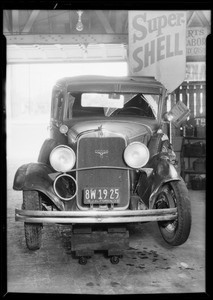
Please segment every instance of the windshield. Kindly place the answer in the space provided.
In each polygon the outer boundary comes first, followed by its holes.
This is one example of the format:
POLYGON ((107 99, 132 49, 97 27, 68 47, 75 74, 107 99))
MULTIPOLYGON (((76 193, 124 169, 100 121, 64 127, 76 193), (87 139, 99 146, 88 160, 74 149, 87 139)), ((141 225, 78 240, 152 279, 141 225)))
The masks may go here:
POLYGON ((157 115, 159 99, 159 95, 153 94, 129 93, 69 93, 66 99, 64 109, 64 119, 71 119, 77 117, 90 117, 94 116, 107 117, 109 118, 121 115, 130 116, 139 116, 156 119, 157 115))

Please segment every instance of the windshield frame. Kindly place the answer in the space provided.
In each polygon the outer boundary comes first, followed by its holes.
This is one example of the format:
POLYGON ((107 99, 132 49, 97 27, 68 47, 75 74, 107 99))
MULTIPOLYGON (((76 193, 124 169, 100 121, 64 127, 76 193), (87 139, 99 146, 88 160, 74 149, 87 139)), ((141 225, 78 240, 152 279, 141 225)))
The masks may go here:
MULTIPOLYGON (((128 100, 125 104, 132 100, 136 97, 141 95, 143 96, 142 98, 147 104, 150 108, 152 112, 153 116, 145 116, 133 114, 128 114, 130 115, 125 114, 125 116, 132 117, 137 117, 153 119, 158 121, 159 115, 159 108, 161 100, 161 94, 151 93, 135 93, 135 91, 131 92, 132 91, 125 92, 121 92, 121 91, 117 93, 118 94, 122 94, 120 95, 128 94, 132 95, 132 98, 128 100), (158 96, 158 100, 155 102, 157 107, 156 106, 156 111, 153 107, 150 102, 146 97, 146 95, 150 95, 150 96, 154 95, 158 96)), ((68 98, 72 97, 72 93, 71 92, 65 93, 65 94, 63 106, 63 119, 64 121, 68 121, 77 117, 78 116, 72 117, 74 116, 67 117, 68 109, 68 107, 70 99, 68 98)), ((106 118, 110 120, 110 118, 116 117, 121 115, 124 116, 122 113, 117 115, 113 112, 109 115, 95 115, 90 118, 94 117, 98 118, 98 117, 102 118, 106 118)), ((88 95, 88 91, 83 92, 79 90, 79 93, 74 92, 75 96, 77 94, 81 95, 85 93, 88 95)), ((81 97, 79 97, 79 99, 74 98, 74 101, 81 101, 81 97)), ((108 90, 107 92, 98 92, 101 94, 109 94, 108 90)), ((86 118, 90 117, 89 115, 84 117, 86 118)), ((91 106, 87 106, 92 109, 93 107, 91 106)), ((99 107, 104 109, 102 106, 99 107)), ((93 93, 91 92, 89 92, 89 93, 93 93)), ((94 93, 97 94, 97 92, 94 93)), ((115 92, 113 93, 116 94, 115 92)), ((81 107, 84 108, 86 107, 81 107)), ((95 106, 94 109, 96 108, 95 106)))

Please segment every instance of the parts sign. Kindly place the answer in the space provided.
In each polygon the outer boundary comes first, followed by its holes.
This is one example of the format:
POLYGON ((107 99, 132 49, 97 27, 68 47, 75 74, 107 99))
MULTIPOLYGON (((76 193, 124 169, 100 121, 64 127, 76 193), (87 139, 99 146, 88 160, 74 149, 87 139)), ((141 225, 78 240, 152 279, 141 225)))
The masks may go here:
POLYGON ((183 11, 129 11, 129 73, 133 76, 153 76, 165 86, 170 93, 184 81, 185 77, 186 53, 186 13, 183 11))

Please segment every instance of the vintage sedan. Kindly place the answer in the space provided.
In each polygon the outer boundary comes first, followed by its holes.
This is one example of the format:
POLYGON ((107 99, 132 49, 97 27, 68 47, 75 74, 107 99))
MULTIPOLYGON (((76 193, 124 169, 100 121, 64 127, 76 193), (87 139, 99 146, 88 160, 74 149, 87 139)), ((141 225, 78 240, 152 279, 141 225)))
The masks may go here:
POLYGON ((15 214, 17 221, 24 221, 25 234, 27 247, 32 250, 39 249, 41 245, 42 223, 51 223, 77 225, 103 225, 136 223, 157 221, 163 238, 168 243, 175 246, 183 244, 190 234, 191 220, 190 201, 185 183, 177 171, 175 154, 166 131, 169 120, 165 121, 167 92, 163 85, 151 77, 121 77, 89 76, 79 76, 58 80, 53 89, 52 94, 50 132, 50 138, 44 141, 39 154, 37 163, 30 163, 23 165, 17 170, 14 180, 14 190, 23 190, 23 203, 21 209, 16 209, 15 214))

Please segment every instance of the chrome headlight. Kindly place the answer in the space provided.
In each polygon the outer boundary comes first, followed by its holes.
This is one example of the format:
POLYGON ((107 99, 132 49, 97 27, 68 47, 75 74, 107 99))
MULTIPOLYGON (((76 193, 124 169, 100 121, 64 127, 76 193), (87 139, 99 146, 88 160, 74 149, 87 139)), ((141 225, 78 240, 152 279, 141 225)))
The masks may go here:
POLYGON ((150 154, 149 155, 149 151, 145 144, 144 144, 140 142, 134 142, 130 144, 129 144, 124 151, 124 159, 127 165, 133 168, 140 168, 144 166, 148 162, 150 154))
POLYGON ((51 165, 56 171, 61 172, 67 172, 73 168, 75 164, 76 160, 76 156, 74 150, 69 147, 65 145, 59 145, 52 150, 50 154, 50 163, 51 165))

